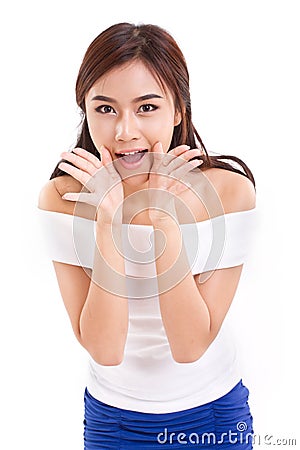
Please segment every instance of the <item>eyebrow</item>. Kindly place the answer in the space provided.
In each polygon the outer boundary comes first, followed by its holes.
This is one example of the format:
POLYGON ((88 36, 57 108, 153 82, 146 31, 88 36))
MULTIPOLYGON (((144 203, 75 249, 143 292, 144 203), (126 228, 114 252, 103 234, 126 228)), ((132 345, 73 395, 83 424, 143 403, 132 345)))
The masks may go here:
MULTIPOLYGON (((157 94, 151 93, 152 94, 148 94, 137 97, 132 100, 132 103, 136 103, 138 102, 147 100, 155 98, 160 98, 162 99, 163 97, 157 94)), ((97 95, 90 100, 94 101, 92 100, 98 100, 113 103, 118 103, 116 102, 118 101, 113 98, 101 95, 97 95)))

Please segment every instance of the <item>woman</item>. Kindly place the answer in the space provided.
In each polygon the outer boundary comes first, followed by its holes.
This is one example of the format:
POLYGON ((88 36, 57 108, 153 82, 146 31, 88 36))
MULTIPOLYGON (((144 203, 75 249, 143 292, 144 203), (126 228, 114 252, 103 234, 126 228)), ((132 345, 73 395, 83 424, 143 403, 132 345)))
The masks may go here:
POLYGON ((119 23, 105 30, 89 46, 79 71, 76 86, 76 98, 83 115, 82 125, 76 148, 61 154, 62 159, 41 191, 39 198, 39 212, 62 296, 76 337, 89 354, 89 377, 85 394, 84 442, 86 450, 102 448, 180 448, 197 444, 203 448, 234 445, 239 449, 251 449, 252 418, 247 400, 249 391, 242 382, 235 351, 225 319, 239 282, 255 219, 255 185, 253 175, 244 162, 233 156, 210 156, 192 123, 188 72, 184 58, 174 39, 164 30, 156 26, 119 23))

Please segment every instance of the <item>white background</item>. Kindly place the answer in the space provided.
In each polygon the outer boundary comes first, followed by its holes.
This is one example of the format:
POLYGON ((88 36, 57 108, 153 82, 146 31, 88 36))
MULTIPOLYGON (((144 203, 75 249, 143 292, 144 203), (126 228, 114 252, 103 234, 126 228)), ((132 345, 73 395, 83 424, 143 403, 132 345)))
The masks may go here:
POLYGON ((85 382, 87 356, 74 337, 62 302, 51 262, 46 259, 35 217, 39 191, 49 178, 63 150, 68 150, 75 142, 79 117, 75 101, 75 81, 81 60, 88 45, 101 31, 114 23, 122 21, 152 23, 165 27, 175 37, 186 57, 190 72, 194 122, 208 150, 237 156, 243 159, 253 171, 257 184, 257 205, 260 216, 258 233, 251 257, 245 268, 230 315, 234 320, 234 331, 241 349, 245 383, 250 391, 250 404, 257 434, 285 438, 299 438, 299 416, 297 406, 299 387, 296 363, 299 358, 298 341, 299 318, 299 238, 297 222, 299 203, 299 87, 300 73, 299 56, 300 26, 299 2, 290 0, 280 1, 160 1, 88 1, 11 2, 1 10, 1 154, 2 203, 1 212, 1 380, 0 389, 1 419, 0 447, 4 449, 59 450, 77 450, 82 448, 83 394, 85 382))

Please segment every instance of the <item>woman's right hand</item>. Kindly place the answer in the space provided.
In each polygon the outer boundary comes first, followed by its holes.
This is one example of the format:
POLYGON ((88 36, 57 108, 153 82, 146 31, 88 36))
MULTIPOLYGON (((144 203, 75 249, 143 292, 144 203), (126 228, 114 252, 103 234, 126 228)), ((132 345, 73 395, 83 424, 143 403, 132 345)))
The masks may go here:
POLYGON ((100 150, 101 156, 101 162, 96 156, 85 150, 80 148, 75 148, 72 152, 62 152, 61 157, 76 166, 76 168, 65 162, 60 163, 58 167, 79 181, 89 192, 71 193, 67 193, 62 196, 63 199, 76 202, 86 203, 96 207, 97 211, 97 222, 111 223, 116 221, 122 223, 122 209, 124 197, 123 187, 121 177, 115 168, 109 152, 103 145, 100 150))

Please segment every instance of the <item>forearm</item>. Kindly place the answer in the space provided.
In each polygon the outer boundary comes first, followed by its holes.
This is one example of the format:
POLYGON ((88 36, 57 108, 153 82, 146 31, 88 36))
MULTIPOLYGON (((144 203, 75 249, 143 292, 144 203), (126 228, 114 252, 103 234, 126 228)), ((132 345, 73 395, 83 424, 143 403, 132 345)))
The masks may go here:
POLYGON ((156 260, 156 267, 158 280, 160 308, 162 319, 168 339, 173 357, 178 362, 190 362, 199 358, 207 348, 211 340, 210 327, 210 317, 208 308, 195 283, 194 278, 190 270, 182 238, 180 227, 172 219, 168 218, 154 224, 154 230, 159 231, 158 239, 155 239, 155 247, 156 255, 160 255, 156 260), (160 241, 161 231, 165 236, 165 247, 162 253, 160 241))
POLYGON ((127 336, 128 326, 128 303, 126 291, 124 259, 122 255, 121 246, 121 224, 114 225, 112 229, 110 224, 100 224, 96 222, 96 244, 91 282, 86 301, 80 317, 80 323, 81 337, 84 345, 92 356, 99 364, 106 365, 119 365, 123 358, 123 354, 127 336))

